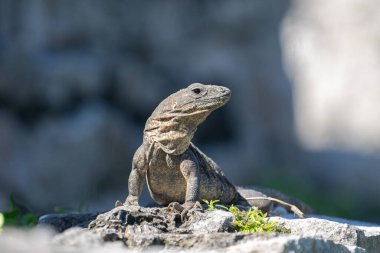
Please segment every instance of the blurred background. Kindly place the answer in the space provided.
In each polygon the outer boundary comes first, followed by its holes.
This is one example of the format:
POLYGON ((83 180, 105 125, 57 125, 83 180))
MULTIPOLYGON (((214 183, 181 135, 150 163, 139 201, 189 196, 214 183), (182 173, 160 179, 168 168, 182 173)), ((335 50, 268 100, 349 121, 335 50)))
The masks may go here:
MULTIPOLYGON (((9 208, 8 199, 11 194, 37 213, 51 212, 54 207, 66 207, 81 210, 105 210, 111 208, 117 199, 122 200, 127 196, 127 182, 133 153, 141 143, 145 121, 158 103, 170 94, 195 82, 228 86, 233 94, 229 104, 212 114, 195 135, 194 143, 217 162, 236 185, 259 185, 273 188, 302 199, 323 214, 380 222, 380 27, 379 2, 375 0, 319 0, 184 1, 144 1, 0 0, 0 211, 9 208)), ((145 191, 143 204, 150 200, 145 191)))

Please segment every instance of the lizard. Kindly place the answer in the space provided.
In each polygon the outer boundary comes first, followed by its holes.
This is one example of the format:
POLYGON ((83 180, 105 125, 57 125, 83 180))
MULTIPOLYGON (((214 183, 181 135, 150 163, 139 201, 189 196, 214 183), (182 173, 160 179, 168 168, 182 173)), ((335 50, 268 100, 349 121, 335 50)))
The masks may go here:
MULTIPOLYGON (((222 86, 194 83, 189 86, 174 93, 162 101, 156 108, 146 122, 141 146, 136 151, 132 160, 132 168, 128 181, 128 189, 129 193, 123 205, 138 206, 138 201, 146 181, 151 196, 156 203, 163 206, 180 203, 183 216, 202 199, 213 200, 219 200, 221 204, 229 204, 252 205, 267 211, 271 208, 271 201, 261 200, 247 201, 245 197, 266 196, 262 190, 246 189, 235 187, 226 177, 218 165, 191 142, 198 126, 214 111, 224 105, 230 100, 231 90, 222 86)), ((122 205, 118 200, 116 206, 122 205)))

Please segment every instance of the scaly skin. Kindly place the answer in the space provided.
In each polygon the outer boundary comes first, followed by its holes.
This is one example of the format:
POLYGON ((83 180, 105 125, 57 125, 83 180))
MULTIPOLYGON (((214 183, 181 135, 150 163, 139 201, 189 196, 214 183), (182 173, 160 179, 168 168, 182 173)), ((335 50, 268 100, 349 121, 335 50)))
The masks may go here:
POLYGON ((264 210, 268 210, 271 205, 271 201, 246 201, 243 196, 266 196, 260 192, 253 190, 246 190, 240 194, 236 188, 225 176, 216 163, 197 148, 191 141, 198 126, 206 119, 209 114, 229 101, 231 93, 228 88, 214 85, 206 85, 195 83, 173 94, 161 102, 148 119, 145 125, 143 143, 137 150, 134 156, 132 164, 132 170, 129 177, 128 186, 129 194, 124 205, 137 205, 146 179, 151 196, 159 205, 167 205, 173 202, 181 203, 185 211, 194 206, 196 202, 202 199, 213 200, 220 200, 220 204, 240 204, 247 205, 252 204, 264 210))
POLYGON ((146 179, 152 197, 159 205, 167 205, 173 202, 178 202, 187 207, 193 206, 199 199, 220 200, 222 204, 235 203, 242 200, 234 185, 230 183, 216 164, 190 142, 199 124, 203 122, 211 112, 227 103, 231 93, 229 89, 221 86, 207 85, 196 83, 171 95, 159 104, 147 121, 144 131, 144 138, 143 142, 134 155, 131 173, 129 179, 129 195, 125 204, 130 205, 136 205, 146 179))

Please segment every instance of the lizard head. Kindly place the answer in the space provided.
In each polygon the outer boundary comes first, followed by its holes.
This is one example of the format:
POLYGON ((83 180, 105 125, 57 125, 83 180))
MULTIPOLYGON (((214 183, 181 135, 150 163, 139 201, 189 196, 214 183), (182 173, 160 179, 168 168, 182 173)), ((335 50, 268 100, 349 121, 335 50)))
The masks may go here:
POLYGON ((206 85, 198 83, 194 83, 184 89, 182 89, 163 100, 154 111, 151 116, 147 121, 144 131, 144 137, 151 141, 157 142, 163 150, 167 153, 176 155, 181 154, 186 151, 197 128, 197 126, 203 122, 211 112, 217 109, 225 104, 229 101, 231 93, 229 89, 222 86, 210 85, 206 85))
POLYGON ((216 109, 222 106, 229 101, 231 93, 229 89, 225 87, 221 86, 213 85, 206 85, 198 83, 194 83, 186 88, 179 91, 173 94, 167 98, 167 102, 163 101, 164 106, 166 110, 172 113, 181 113, 185 116, 189 117, 198 118, 196 115, 203 115, 205 112, 207 115, 216 109))

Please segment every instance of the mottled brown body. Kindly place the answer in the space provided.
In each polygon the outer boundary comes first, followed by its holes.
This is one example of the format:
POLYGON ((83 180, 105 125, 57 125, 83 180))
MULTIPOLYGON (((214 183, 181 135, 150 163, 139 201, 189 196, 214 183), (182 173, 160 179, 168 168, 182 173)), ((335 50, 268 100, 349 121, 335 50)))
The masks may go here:
POLYGON ((230 90, 222 86, 193 84, 186 88, 173 94, 160 103, 147 121, 144 131, 144 138, 143 143, 135 153, 132 165, 132 169, 129 180, 129 195, 125 203, 136 205, 146 179, 152 197, 159 205, 166 205, 172 202, 177 202, 189 206, 202 199, 213 200, 217 199, 226 204, 244 201, 233 184, 229 182, 216 163, 190 142, 199 124, 203 122, 210 113, 226 103, 230 97, 230 90))
POLYGON ((191 203, 201 199, 208 199, 212 200, 217 199, 224 203, 230 203, 234 201, 238 194, 234 186, 226 178, 220 170, 216 167, 210 167, 202 153, 195 147, 195 146, 191 145, 183 154, 176 156, 167 154, 160 149, 156 147, 153 152, 154 155, 149 164, 149 169, 147 172, 147 182, 151 196, 159 205, 167 205, 172 202, 177 202, 182 203, 189 202, 191 203), (188 168, 181 168, 181 163, 183 167, 191 167, 196 166, 198 171, 198 187, 192 192, 192 186, 188 186, 186 178, 191 181, 184 173, 191 173, 188 168), (190 192, 186 198, 188 187, 190 192), (167 187, 169 184, 171 187, 167 187))
POLYGON ((200 84, 196 83, 171 95, 160 103, 148 119, 145 125, 143 143, 135 153, 132 164, 132 168, 128 182, 129 194, 124 205, 137 205, 146 180, 152 198, 160 205, 167 205, 173 202, 181 203, 185 209, 189 209, 198 201, 203 199, 212 200, 220 200, 220 204, 231 204, 254 205, 266 212, 273 206, 270 200, 245 200, 249 197, 278 196, 283 200, 302 207, 308 214, 313 210, 301 202, 269 189, 251 189, 236 188, 224 175, 217 164, 197 148, 191 141, 198 125, 202 123, 210 113, 227 103, 231 93, 229 89, 221 86, 200 84))

